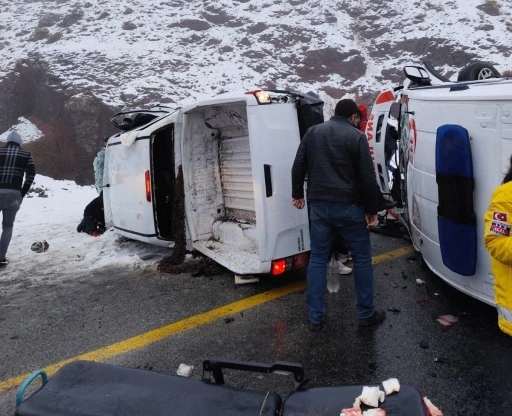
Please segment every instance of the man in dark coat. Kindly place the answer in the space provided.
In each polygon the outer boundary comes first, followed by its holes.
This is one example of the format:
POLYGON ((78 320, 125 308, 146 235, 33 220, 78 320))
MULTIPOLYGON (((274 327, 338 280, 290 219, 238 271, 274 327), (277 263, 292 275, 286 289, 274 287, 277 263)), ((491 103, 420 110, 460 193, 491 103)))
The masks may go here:
POLYGON ((308 203, 311 207, 311 258, 308 270, 307 283, 307 299, 311 329, 317 331, 321 329, 325 313, 326 271, 334 237, 337 233, 343 238, 353 258, 357 306, 356 310, 360 326, 376 325, 385 319, 385 311, 375 309, 373 302, 373 274, 370 237, 368 227, 377 224, 377 184, 368 142, 366 136, 355 127, 360 117, 360 111, 353 100, 341 100, 336 106, 335 115, 327 122, 311 127, 301 141, 292 170, 292 203, 297 209, 305 208, 304 191, 304 181, 307 173, 308 179, 308 203))

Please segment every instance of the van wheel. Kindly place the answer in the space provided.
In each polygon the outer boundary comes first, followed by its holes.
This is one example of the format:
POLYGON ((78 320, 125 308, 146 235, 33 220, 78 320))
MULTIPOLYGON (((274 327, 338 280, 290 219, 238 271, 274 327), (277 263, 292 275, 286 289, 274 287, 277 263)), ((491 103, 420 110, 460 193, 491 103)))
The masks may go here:
POLYGON ((458 77, 457 81, 468 81, 483 80, 491 78, 500 78, 501 75, 491 63, 478 61, 468 65, 460 71, 458 77))

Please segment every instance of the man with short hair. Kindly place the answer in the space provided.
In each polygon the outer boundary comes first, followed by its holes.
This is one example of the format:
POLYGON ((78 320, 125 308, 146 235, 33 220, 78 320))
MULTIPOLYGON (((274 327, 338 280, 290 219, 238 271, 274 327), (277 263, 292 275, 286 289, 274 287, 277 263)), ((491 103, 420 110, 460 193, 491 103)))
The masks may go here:
POLYGON ((370 234, 367 227, 377 224, 377 210, 376 179, 367 139, 356 127, 360 117, 360 111, 354 101, 345 99, 336 105, 335 116, 328 121, 310 128, 301 141, 292 170, 292 204, 299 209, 305 208, 304 181, 307 173, 308 179, 308 202, 311 207, 311 258, 308 270, 308 280, 307 297, 311 330, 316 331, 321 330, 325 312, 326 272, 334 237, 337 233, 342 237, 349 249, 353 260, 357 302, 357 314, 360 326, 372 326, 385 320, 385 311, 375 310, 373 302, 373 275, 370 234))
POLYGON ((21 148, 22 142, 22 136, 16 131, 11 131, 8 136, 6 145, 0 149, 0 210, 3 216, 2 225, 2 233, 0 239, 0 267, 7 266, 8 262, 6 255, 12 237, 14 220, 21 204, 23 198, 28 192, 35 178, 35 166, 31 153, 21 148))

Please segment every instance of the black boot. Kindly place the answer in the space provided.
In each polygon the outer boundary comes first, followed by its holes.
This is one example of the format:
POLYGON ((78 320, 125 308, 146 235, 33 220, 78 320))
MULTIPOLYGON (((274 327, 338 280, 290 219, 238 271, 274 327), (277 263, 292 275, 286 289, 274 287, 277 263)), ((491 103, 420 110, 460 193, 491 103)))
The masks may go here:
POLYGON ((78 226, 77 228, 77 232, 79 233, 84 232, 85 228, 85 219, 82 219, 82 220, 78 226))

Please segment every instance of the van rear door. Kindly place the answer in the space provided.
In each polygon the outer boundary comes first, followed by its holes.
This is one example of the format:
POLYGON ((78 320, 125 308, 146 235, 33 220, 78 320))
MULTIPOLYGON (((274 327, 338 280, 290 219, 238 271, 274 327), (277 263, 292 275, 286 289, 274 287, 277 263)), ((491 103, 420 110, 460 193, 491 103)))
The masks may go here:
POLYGON ((385 194, 390 194, 390 174, 386 166, 386 152, 385 148, 386 140, 386 134, 388 126, 391 107, 395 99, 395 93, 391 90, 386 90, 379 95, 376 100, 372 109, 372 112, 368 120, 367 128, 366 132, 373 161, 378 184, 382 193, 385 194))
POLYGON ((110 217, 116 232, 129 238, 162 246, 170 246, 172 242, 172 231, 171 226, 173 193, 174 185, 175 129, 178 113, 173 113, 153 120, 149 123, 125 134, 132 134, 133 143, 127 145, 123 144, 120 136, 110 139, 107 150, 108 166, 108 198, 110 202, 110 217))
POLYGON ((260 105, 254 100, 255 104, 247 106, 251 154, 252 173, 254 186, 257 232, 260 245, 259 255, 262 262, 285 258, 310 250, 310 240, 307 210, 298 210, 291 205, 291 170, 300 141, 299 127, 296 107, 294 103, 274 103, 266 105, 260 105))

